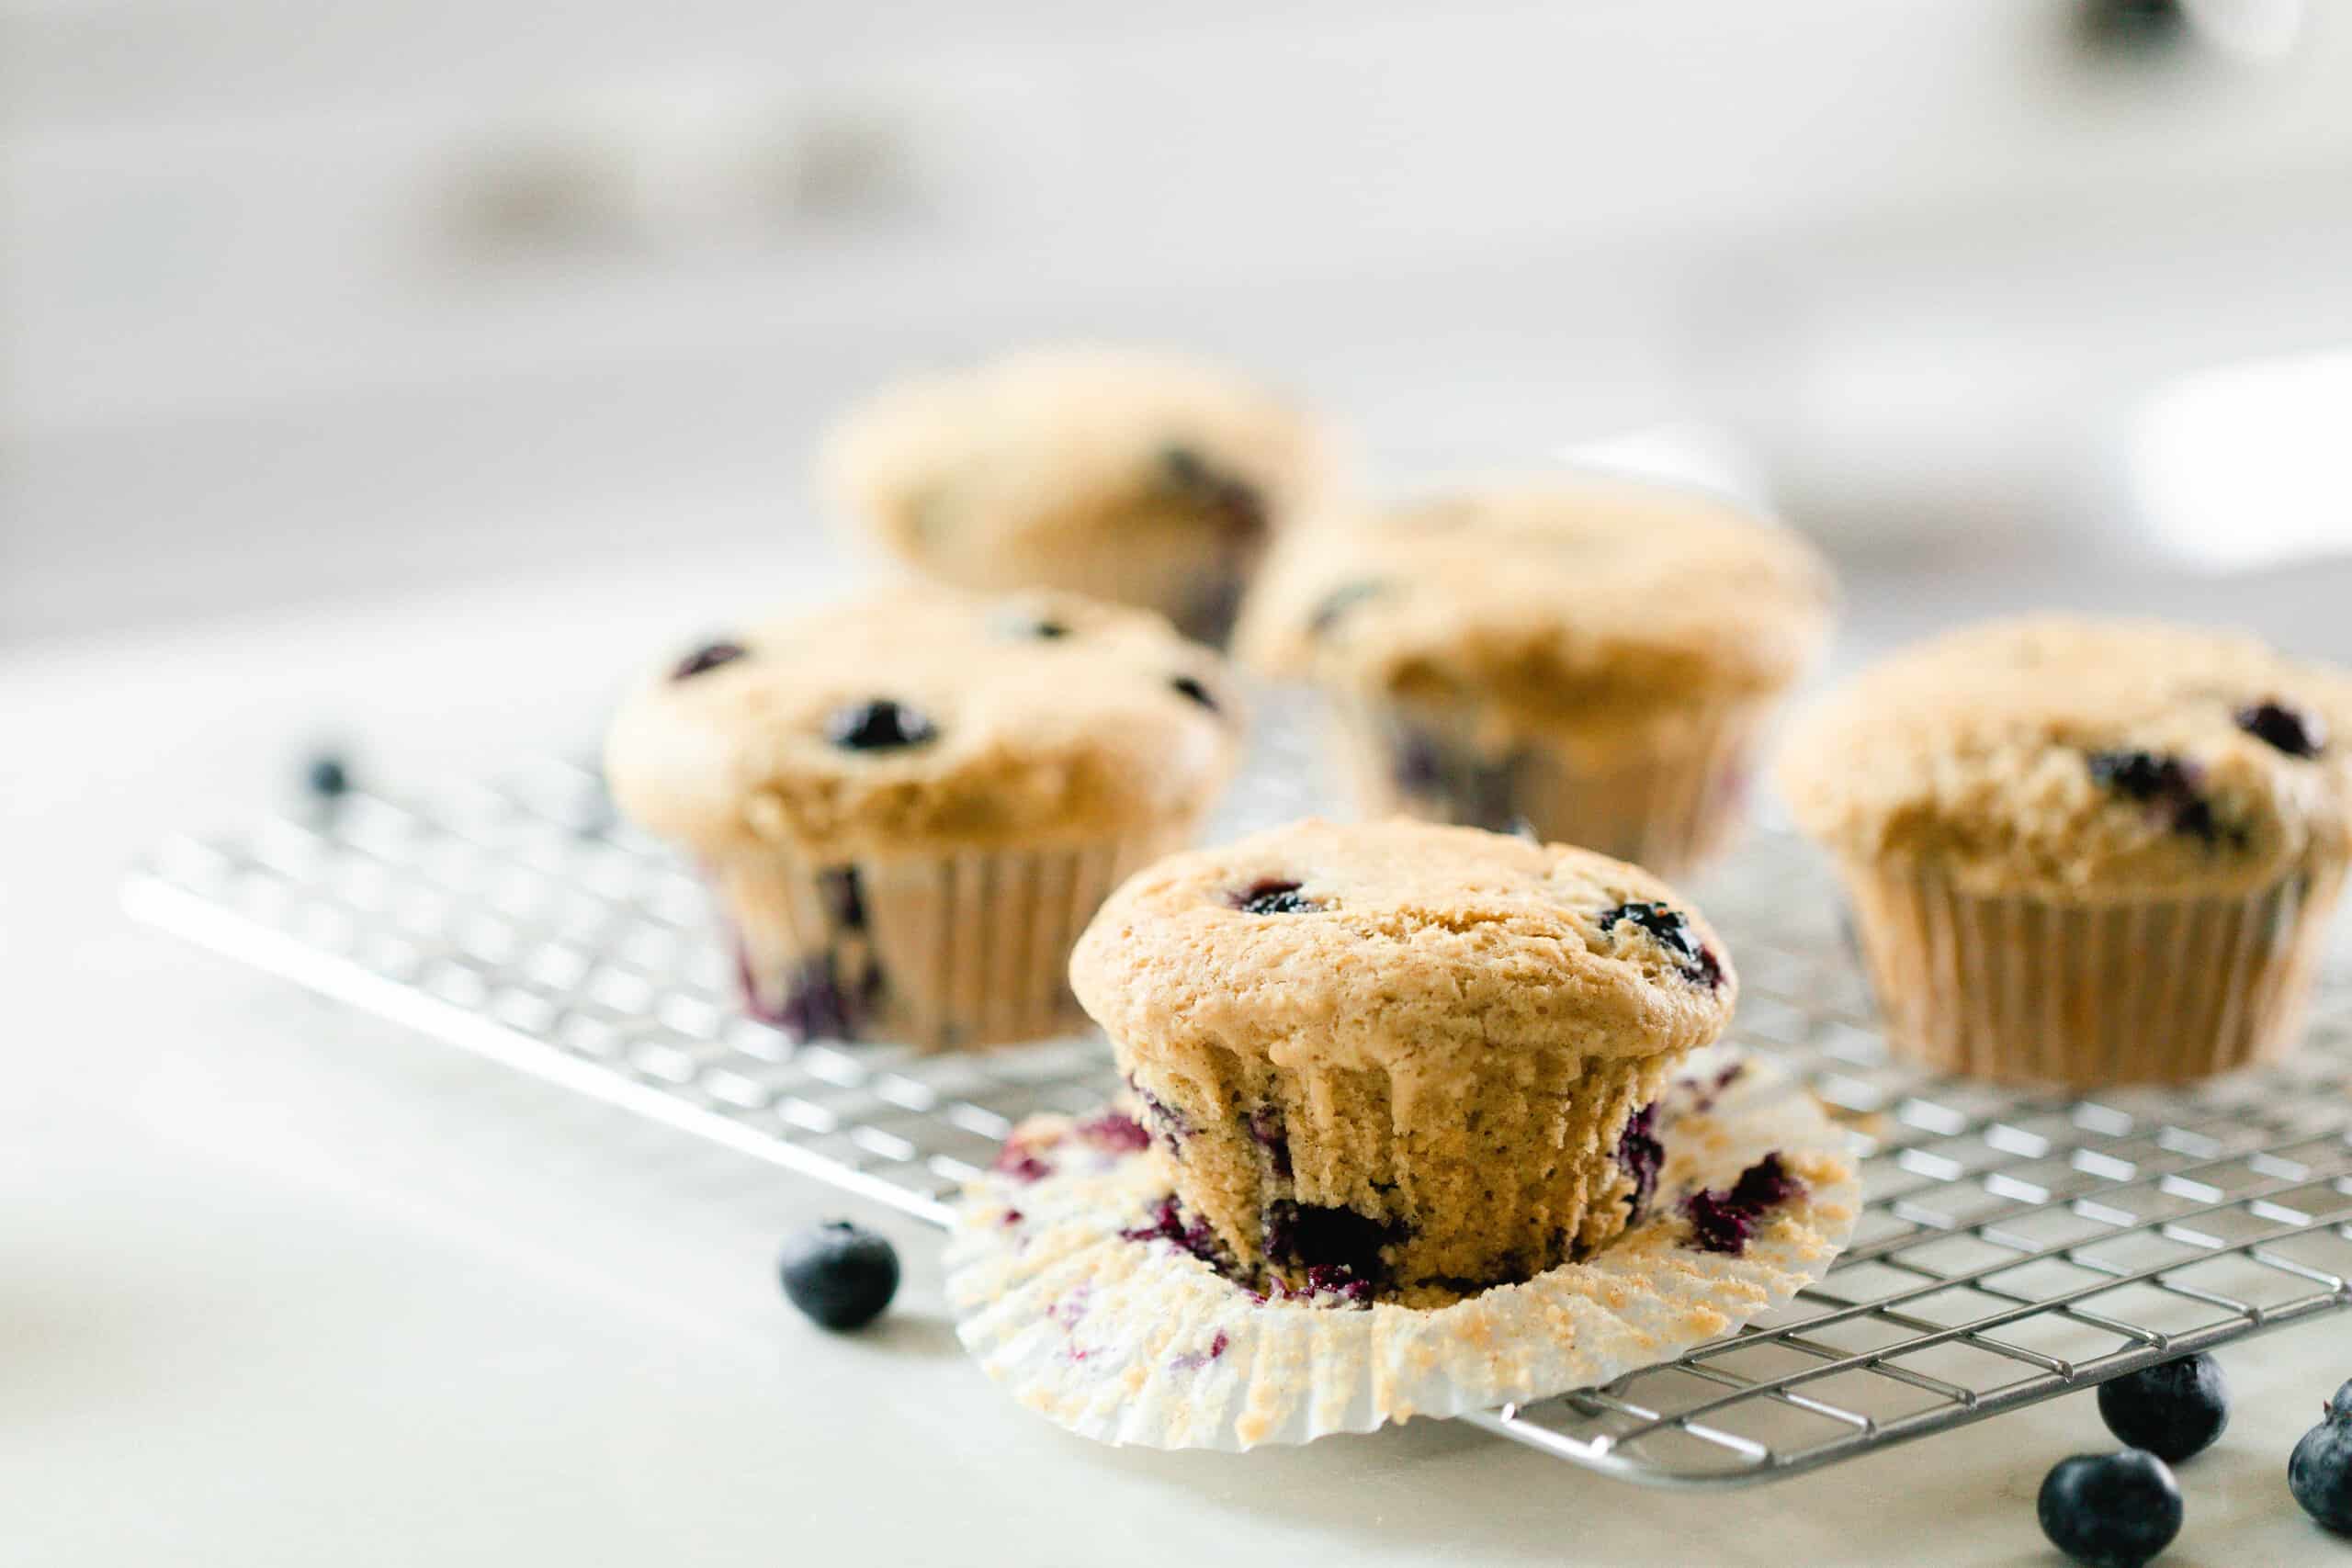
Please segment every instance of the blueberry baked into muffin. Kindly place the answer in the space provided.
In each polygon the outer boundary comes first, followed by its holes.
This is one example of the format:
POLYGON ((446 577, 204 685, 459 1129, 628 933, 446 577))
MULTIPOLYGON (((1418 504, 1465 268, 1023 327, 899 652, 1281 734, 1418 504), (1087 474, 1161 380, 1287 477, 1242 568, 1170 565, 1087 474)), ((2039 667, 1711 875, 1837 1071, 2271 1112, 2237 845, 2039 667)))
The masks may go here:
POLYGON ((618 805, 642 827, 690 852, 714 883, 738 947, 747 1007, 799 1036, 904 1039, 934 1048, 1034 1038, 1080 1024, 1066 987, 1066 960, 1080 930, 1122 876, 1185 840, 1232 769, 1239 725, 1219 659, 1148 613, 1046 592, 994 598, 921 586, 745 631, 677 654, 627 699, 607 738, 606 771, 618 805))
POLYGON ((1329 439, 1313 420, 1278 397, 1226 370, 1166 355, 1092 346, 1033 351, 895 386, 847 415, 829 436, 822 467, 834 502, 924 577, 992 592, 1038 584, 1159 610, 1188 635, 1214 644, 1225 641, 1244 584, 1272 536, 1326 491, 1332 466, 1329 439))
POLYGON ((1913 648, 1867 673, 1793 730, 1778 772, 1798 822, 1838 860, 1891 1038, 1937 1067, 2002 1079, 2073 1084, 2189 1080, 2280 1055, 2294 1043, 2352 842, 2346 792, 2352 791, 2352 682, 2340 671, 2284 659, 2248 637, 2146 622, 2042 616, 1973 626, 1913 648))
POLYGON ((1659 1148, 1644 1114, 1683 1055, 1715 1039, 1731 1013, 1737 983, 1716 935, 1672 890, 1639 869, 1589 852, 1461 828, 1400 820, 1353 827, 1308 821, 1158 863, 1121 887, 1081 937, 1070 966, 1076 995, 1111 1037, 1171 1189, 1151 1233, 1186 1247, 1261 1294, 1437 1304, 1533 1276, 1603 1247, 1638 1217, 1658 1178, 1659 1148))
POLYGON ((1825 565, 1796 534, 1705 494, 1632 479, 1580 475, 1473 489, 1291 537, 1277 552, 1249 604, 1238 646, 1244 658, 1275 674, 1306 678, 1332 694, 1359 800, 1369 816, 1397 812, 1574 842, 1672 874, 1702 862, 1724 844, 1738 823, 1757 739, 1776 701, 1815 658, 1827 633, 1835 591, 1825 565))

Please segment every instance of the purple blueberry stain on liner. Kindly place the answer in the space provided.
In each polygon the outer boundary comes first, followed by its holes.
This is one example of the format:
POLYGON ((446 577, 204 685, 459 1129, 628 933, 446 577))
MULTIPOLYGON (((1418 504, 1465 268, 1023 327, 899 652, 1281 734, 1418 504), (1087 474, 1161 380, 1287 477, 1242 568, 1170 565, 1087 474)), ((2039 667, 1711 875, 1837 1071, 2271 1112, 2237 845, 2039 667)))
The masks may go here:
POLYGON ((1025 1184, 1037 1182, 1053 1175, 1055 1167, 1039 1157, 1031 1148, 1016 1141, 1007 1141, 1000 1151, 991 1168, 997 1173, 1008 1176, 1025 1184))
POLYGON ((1142 1225, 1120 1231, 1121 1239, 1141 1243, 1163 1242, 1204 1262, 1219 1274, 1230 1277, 1231 1266, 1212 1227, 1201 1216, 1187 1219, 1178 1200, 1171 1194, 1158 1201, 1142 1225))
POLYGON ((1081 1138, 1100 1148, 1114 1152, 1130 1153, 1140 1152, 1149 1146, 1150 1134, 1139 1121, 1114 1111, 1106 1111, 1098 1115, 1078 1123, 1075 1130, 1081 1138))
POLYGON ((1692 1082, 1690 1086, 1693 1092, 1691 1110, 1695 1112, 1703 1113, 1712 1111, 1719 1099, 1742 1074, 1745 1068, 1745 1063, 1736 1061, 1727 1065, 1709 1079, 1692 1082))
POLYGON ((1804 1193, 1804 1185, 1788 1173, 1776 1151, 1745 1169, 1728 1190, 1700 1190, 1684 1200, 1681 1211, 1691 1225, 1691 1244, 1701 1251, 1734 1256, 1742 1255, 1769 1211, 1804 1193))
POLYGON ((2317 715, 2271 697, 2237 709, 2233 719, 2238 728, 2289 756, 2304 760, 2315 759, 2324 751, 2328 738, 2325 725, 2317 715))
POLYGON ((748 649, 733 640, 718 639, 703 645, 684 657, 672 670, 670 677, 673 681, 684 681, 748 657, 748 649))
POLYGON ((1215 1335, 1208 1348, 1204 1351, 1186 1352, 1173 1359, 1170 1363, 1170 1371, 1197 1371, 1220 1358, 1229 1347, 1230 1341, 1226 1332, 1220 1329, 1215 1335))

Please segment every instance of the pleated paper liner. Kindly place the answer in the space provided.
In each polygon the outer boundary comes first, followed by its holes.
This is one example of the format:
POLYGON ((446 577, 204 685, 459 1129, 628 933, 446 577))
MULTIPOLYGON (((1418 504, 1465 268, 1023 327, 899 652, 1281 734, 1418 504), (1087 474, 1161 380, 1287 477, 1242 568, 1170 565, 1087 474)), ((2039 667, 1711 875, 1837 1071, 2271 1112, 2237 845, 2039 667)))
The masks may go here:
POLYGON ((1074 843, 820 864, 779 851, 738 856, 711 869, 737 942, 746 1005, 754 1014, 804 1037, 888 1038, 935 1051, 1044 1038, 1085 1027, 1066 981, 1069 950, 1099 905, 1126 875, 1185 841, 1192 824, 1183 821, 1153 831, 1074 843))
POLYGON ((1169 1188, 1154 1156, 1124 1117, 1038 1118, 1016 1132, 1000 1168, 969 1186, 948 1256, 948 1290, 964 1345, 1022 1403, 1071 1431, 1107 1443, 1234 1450, 1369 1429, 1417 1416, 1444 1417, 1603 1383, 1718 1337, 1818 1279, 1852 1232, 1861 1196, 1846 1137, 1790 1077, 1764 1058, 1702 1052, 1659 1100, 1657 1130, 1666 1156, 1648 1211, 1618 1239, 1589 1258, 1442 1307, 1358 1306, 1333 1293, 1293 1301, 1258 1298, 1166 1239, 1141 1239, 1169 1188), (1755 1168, 1793 1179, 1736 1250, 1709 1250, 1727 1242, 1722 1200, 1755 1168))
POLYGON ((1532 739, 1498 757, 1478 729, 1476 710, 1351 699, 1338 705, 1337 738, 1364 815, 1378 817, 1398 813, 1511 832, 1524 823, 1544 841, 1577 844, 1673 877, 1713 859, 1730 845, 1744 824, 1753 755, 1769 704, 1741 701, 1703 712, 1668 742, 1607 752, 1532 739))
POLYGON ((2302 870, 2253 892, 2071 905, 2027 896, 1974 894, 1931 874, 1849 865, 1843 868, 1873 987, 1893 1045, 1937 1070, 2007 1082, 2075 1086, 2187 1082, 2274 1060, 2297 1043, 2341 874, 2302 870))

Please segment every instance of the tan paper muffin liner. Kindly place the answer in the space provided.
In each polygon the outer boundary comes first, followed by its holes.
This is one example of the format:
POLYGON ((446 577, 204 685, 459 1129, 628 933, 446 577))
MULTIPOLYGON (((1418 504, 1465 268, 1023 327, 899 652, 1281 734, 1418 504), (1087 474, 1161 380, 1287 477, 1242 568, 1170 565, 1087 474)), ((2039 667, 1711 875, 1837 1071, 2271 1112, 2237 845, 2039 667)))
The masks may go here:
POLYGON ((1366 816, 1408 815, 1513 832, 1524 823, 1540 840, 1588 848, 1670 876, 1684 874, 1726 851, 1743 825, 1758 744, 1770 705, 1757 701, 1723 705, 1662 740, 1610 749, 1523 738, 1499 752, 1492 737, 1481 735, 1476 709, 1357 699, 1338 705, 1338 729, 1359 805, 1366 816), (1414 758, 1413 778, 1400 778, 1400 758, 1414 758))
POLYGON ((1363 1430, 1417 1416, 1444 1417, 1603 1383, 1721 1337, 1819 1278, 1853 1230, 1861 1194, 1846 1136, 1787 1074, 1765 1059, 1703 1052, 1660 1101, 1657 1131, 1667 1152, 1656 1200, 1644 1219, 1594 1256, 1437 1309, 1257 1298, 1166 1241, 1130 1238, 1168 1189, 1156 1156, 1088 1122, 1044 1117, 1017 1132, 1003 1168, 968 1187, 947 1258, 947 1288, 964 1345, 1019 1401, 1063 1427, 1102 1442, 1233 1450, 1363 1430), (1724 1190, 1768 1155, 1777 1155, 1801 1189, 1766 1213, 1740 1252, 1701 1249, 1681 1201, 1700 1189, 1724 1190))
POLYGON ((1523 1053, 1511 1072, 1432 1087, 1375 1068, 1307 1064, 1278 1068, 1264 1059, 1213 1047, 1129 1061, 1131 1084, 1148 1097, 1146 1118, 1162 1136, 1180 1139, 1170 1171, 1179 1198, 1215 1227, 1230 1251, 1249 1268, 1269 1267, 1295 1286, 1305 1271, 1264 1258, 1261 1231, 1269 1199, 1347 1209, 1374 1219, 1410 1219, 1411 1234, 1387 1249, 1400 1280, 1480 1279, 1534 1272, 1605 1243, 1623 1229, 1627 1182, 1614 1158, 1629 1116, 1656 1099, 1683 1053, 1603 1058, 1566 1050, 1523 1053))
POLYGON ((1189 833, 1182 826, 1084 843, 822 864, 782 851, 734 858, 710 868, 738 943, 746 1007, 757 1016, 807 1035, 889 1039, 936 1051, 1049 1037, 1086 1027, 1066 981, 1069 951, 1100 904, 1131 872, 1180 846, 1189 833))
POLYGON ((1871 980, 1890 1043, 1939 1071, 2003 1081, 2082 1087, 2125 1083, 2182 1083, 2277 1059, 2293 1047, 2300 1032, 2328 920, 2341 889, 2341 871, 2301 872, 2249 894, 2071 904, 2027 896, 1975 895, 1931 874, 1848 863, 1842 868, 1871 980))
POLYGON ((1184 637, 1221 649, 1227 642, 1247 581, 1263 549, 1257 539, 1225 539, 1204 523, 1146 522, 1135 527, 1108 530, 1098 545, 1073 543, 1055 556, 1034 579, 1092 597, 1152 609, 1168 618, 1184 637))

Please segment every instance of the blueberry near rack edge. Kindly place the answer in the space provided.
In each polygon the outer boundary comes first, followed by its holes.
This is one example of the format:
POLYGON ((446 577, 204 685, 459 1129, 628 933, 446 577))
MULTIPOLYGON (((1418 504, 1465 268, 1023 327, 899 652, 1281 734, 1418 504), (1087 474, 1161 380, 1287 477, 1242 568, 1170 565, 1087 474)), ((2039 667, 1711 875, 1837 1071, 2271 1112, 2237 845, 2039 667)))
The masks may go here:
POLYGON ((846 1220, 830 1220, 786 1240, 777 1265, 784 1291, 794 1306, 820 1325, 837 1332, 857 1328, 876 1319, 889 1304, 900 1280, 899 1264, 893 1246, 883 1236, 846 1220))
POLYGON ((2228 1387, 2219 1362, 2210 1354, 2196 1354, 2146 1367, 2099 1384, 2096 1397, 2102 1419, 2119 1440, 2177 1464, 2207 1449, 2221 1437, 2229 1421, 2228 1387))

